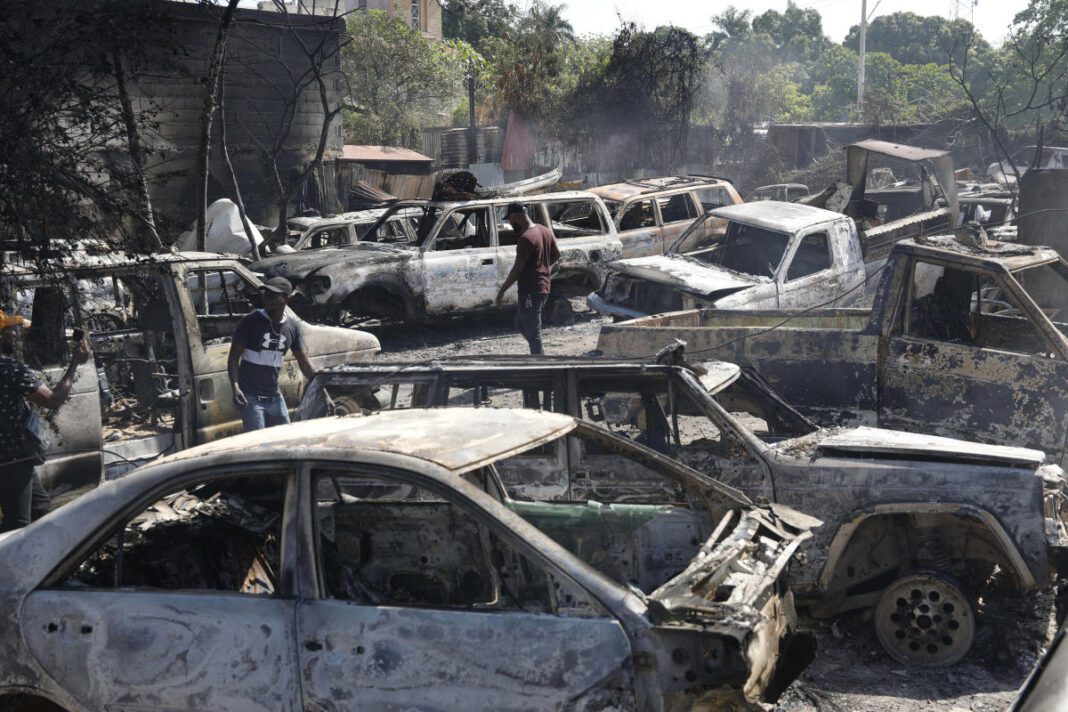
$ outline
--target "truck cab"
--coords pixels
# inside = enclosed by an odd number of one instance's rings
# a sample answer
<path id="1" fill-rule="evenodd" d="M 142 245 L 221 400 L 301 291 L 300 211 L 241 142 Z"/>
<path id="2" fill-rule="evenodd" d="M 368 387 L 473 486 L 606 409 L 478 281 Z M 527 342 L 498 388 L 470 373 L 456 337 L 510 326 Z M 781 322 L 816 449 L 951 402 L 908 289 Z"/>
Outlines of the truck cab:
<path id="1" fill-rule="evenodd" d="M 609 274 L 601 290 L 586 297 L 591 309 L 620 318 L 635 318 L 649 314 L 697 308 L 769 309 L 791 307 L 805 307 L 849 297 L 849 304 L 858 303 L 865 294 L 860 288 L 866 276 L 862 247 L 852 218 L 820 208 L 776 201 L 762 201 L 718 208 L 696 220 L 665 255 L 618 260 L 608 266 Z M 706 222 L 720 220 L 726 224 L 726 234 L 711 247 L 686 253 L 682 249 L 692 233 L 702 233 Z"/>
<path id="2" fill-rule="evenodd" d="M 76 492 L 99 483 L 106 469 L 114 474 L 161 455 L 242 432 L 241 417 L 232 401 L 227 365 L 231 337 L 241 317 L 260 306 L 260 280 L 237 260 L 203 252 L 135 256 L 113 254 L 81 255 L 47 272 L 10 266 L 0 273 L 0 287 L 34 325 L 25 334 L 25 362 L 53 383 L 66 368 L 71 329 L 80 327 L 87 333 L 94 359 L 79 368 L 70 399 L 58 411 L 43 418 L 49 428 L 52 444 L 45 463 L 38 468 L 44 484 L 56 492 Z M 306 324 L 301 325 L 310 362 L 317 368 L 369 359 L 380 349 L 377 339 L 368 333 Z M 280 386 L 287 403 L 294 408 L 303 393 L 303 379 L 290 352 L 280 373 Z"/>

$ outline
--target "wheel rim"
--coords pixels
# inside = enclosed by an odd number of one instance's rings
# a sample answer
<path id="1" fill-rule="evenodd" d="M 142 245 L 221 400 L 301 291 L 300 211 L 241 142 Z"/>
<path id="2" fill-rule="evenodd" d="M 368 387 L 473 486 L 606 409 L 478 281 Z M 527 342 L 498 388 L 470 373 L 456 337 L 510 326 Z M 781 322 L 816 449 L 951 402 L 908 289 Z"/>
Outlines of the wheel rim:
<path id="1" fill-rule="evenodd" d="M 916 574 L 899 578 L 883 592 L 876 607 L 875 624 L 878 639 L 889 655 L 898 661 L 907 664 L 933 667 L 951 665 L 962 659 L 972 645 L 975 629 L 975 615 L 970 600 L 954 580 L 939 574 Z"/>

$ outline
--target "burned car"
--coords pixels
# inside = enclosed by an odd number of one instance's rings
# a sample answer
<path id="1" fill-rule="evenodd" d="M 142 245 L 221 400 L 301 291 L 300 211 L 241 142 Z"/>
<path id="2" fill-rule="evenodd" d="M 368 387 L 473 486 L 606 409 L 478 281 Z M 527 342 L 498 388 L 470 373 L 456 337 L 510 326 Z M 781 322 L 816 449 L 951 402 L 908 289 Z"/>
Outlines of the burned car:
<path id="1" fill-rule="evenodd" d="M 291 303 L 298 314 L 314 320 L 324 319 L 347 324 L 369 319 L 420 321 L 464 313 L 480 313 L 496 311 L 495 297 L 514 264 L 518 236 L 505 219 L 505 210 L 514 197 L 463 201 L 397 201 L 354 244 L 309 250 L 266 258 L 251 265 L 255 271 L 271 276 L 283 276 L 299 286 L 303 297 Z M 604 264 L 621 256 L 622 248 L 605 205 L 595 195 L 579 192 L 565 192 L 523 198 L 531 222 L 549 227 L 558 241 L 561 257 L 554 267 L 552 290 L 546 309 L 547 319 L 557 322 L 568 321 L 572 314 L 569 298 L 585 294 L 604 279 Z M 392 229 L 396 214 L 409 215 L 414 208 L 419 215 L 407 219 L 416 228 L 414 241 Z M 518 296 L 510 289 L 501 306 L 513 308 Z"/>
<path id="2" fill-rule="evenodd" d="M 601 290 L 586 296 L 591 309 L 623 320 L 655 313 L 697 308 L 759 309 L 791 306 L 807 307 L 840 299 L 842 306 L 861 302 L 866 294 L 861 288 L 867 276 L 864 245 L 852 219 L 839 213 L 799 204 L 770 201 L 760 201 L 715 209 L 694 221 L 664 255 L 617 260 L 608 265 L 608 275 Z M 726 222 L 726 234 L 712 247 L 685 253 L 682 246 L 693 241 L 691 235 L 703 232 L 710 221 Z"/>
<path id="3" fill-rule="evenodd" d="M 230 438 L 166 458 L 110 483 L 0 541 L 0 707 L 76 711 L 123 709 L 263 711 L 398 709 L 453 710 L 605 709 L 620 710 L 743 709 L 781 690 L 804 663 L 791 664 L 804 638 L 792 638 L 792 599 L 784 583 L 786 565 L 807 533 L 771 508 L 755 506 L 742 494 L 657 453 L 566 415 L 519 410 L 393 412 L 292 424 Z M 677 485 L 687 496 L 677 504 L 537 503 L 508 499 L 497 476 L 497 464 L 573 440 L 589 443 Z"/>
<path id="4" fill-rule="evenodd" d="M 447 359 L 425 364 L 367 364 L 324 370 L 309 385 L 299 413 L 304 417 L 358 407 L 388 408 L 519 404 L 562 412 L 600 424 L 631 440 L 678 459 L 758 500 L 783 505 L 822 521 L 791 568 L 791 587 L 813 614 L 820 617 L 872 608 L 877 638 L 890 655 L 905 664 L 948 665 L 960 660 L 972 645 L 986 600 L 1051 584 L 1050 562 L 1060 558 L 1065 544 L 1061 510 L 1065 494 L 1064 472 L 1039 452 L 866 427 L 819 429 L 782 400 L 758 375 L 720 361 L 691 366 L 575 358 L 491 357 L 475 359 Z M 550 501 L 678 501 L 678 495 L 639 469 L 626 467 L 612 451 L 564 442 L 557 450 L 545 449 L 497 465 L 504 485 L 514 497 Z"/>
<path id="5" fill-rule="evenodd" d="M 707 176 L 669 176 L 628 181 L 591 188 L 590 192 L 602 198 L 613 216 L 623 247 L 623 258 L 663 254 L 693 222 L 695 218 L 719 207 L 741 203 L 742 199 L 729 179 Z M 706 247 L 723 234 L 726 224 L 723 219 L 715 218 L 702 223 L 700 232 L 689 232 L 684 244 L 684 251 Z"/>

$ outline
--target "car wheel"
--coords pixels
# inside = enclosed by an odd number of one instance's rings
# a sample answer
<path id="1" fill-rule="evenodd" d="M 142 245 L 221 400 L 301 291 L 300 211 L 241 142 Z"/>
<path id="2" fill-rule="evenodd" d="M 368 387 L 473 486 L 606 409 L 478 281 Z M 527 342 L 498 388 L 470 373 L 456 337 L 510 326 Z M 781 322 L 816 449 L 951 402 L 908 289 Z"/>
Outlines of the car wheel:
<path id="1" fill-rule="evenodd" d="M 947 575 L 937 572 L 920 572 L 901 577 L 885 589 L 876 605 L 874 619 L 875 631 L 880 644 L 892 658 L 903 664 L 930 667 L 948 666 L 959 662 L 972 646 L 975 634 L 975 612 L 971 600 L 959 582 Z"/>
<path id="2" fill-rule="evenodd" d="M 575 313 L 573 308 L 569 299 L 565 297 L 550 297 L 544 309 L 545 320 L 549 324 L 563 326 L 570 325 L 575 323 Z"/>

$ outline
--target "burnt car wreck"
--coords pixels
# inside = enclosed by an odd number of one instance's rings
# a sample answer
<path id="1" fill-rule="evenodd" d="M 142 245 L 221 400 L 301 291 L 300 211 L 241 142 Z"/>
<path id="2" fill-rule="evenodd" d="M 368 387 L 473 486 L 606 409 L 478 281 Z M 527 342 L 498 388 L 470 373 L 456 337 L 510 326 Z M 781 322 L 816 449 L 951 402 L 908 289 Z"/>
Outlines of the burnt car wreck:
<path id="1" fill-rule="evenodd" d="M 1066 546 L 1063 506 L 1066 484 L 1064 472 L 1037 450 L 982 445 L 958 440 L 866 427 L 820 429 L 791 407 L 756 374 L 719 361 L 695 367 L 593 359 L 492 357 L 442 360 L 429 364 L 368 364 L 329 369 L 317 375 L 300 406 L 303 418 L 356 408 L 478 407 L 525 404 L 582 418 L 688 465 L 755 498 L 822 520 L 791 566 L 790 584 L 802 604 L 817 618 L 871 608 L 878 640 L 892 657 L 906 664 L 937 666 L 959 662 L 972 645 L 985 601 L 1008 592 L 1026 592 L 1051 584 L 1051 566 Z M 679 501 L 680 493 L 604 451 L 561 441 L 559 451 L 543 450 L 497 464 L 503 484 L 516 499 L 575 502 Z M 925 614 L 941 598 L 936 619 Z M 678 360 L 677 348 L 661 356 Z"/>
<path id="2" fill-rule="evenodd" d="M 191 702 L 180 709 L 270 710 L 387 708 L 520 710 L 528 708 L 601 710 L 754 709 L 780 692 L 811 657 L 811 646 L 795 634 L 792 597 L 785 585 L 787 565 L 813 521 L 783 508 L 755 506 L 743 494 L 654 451 L 564 414 L 492 409 L 447 411 L 438 409 L 319 420 L 275 428 L 269 441 L 252 432 L 188 450 L 104 485 L 43 520 L 0 538 L 0 613 L 6 622 L 0 642 L 0 706 L 73 710 L 166 707 L 174 694 Z M 506 496 L 496 468 L 562 441 L 583 441 L 670 482 L 685 494 L 678 503 L 521 502 Z"/>

